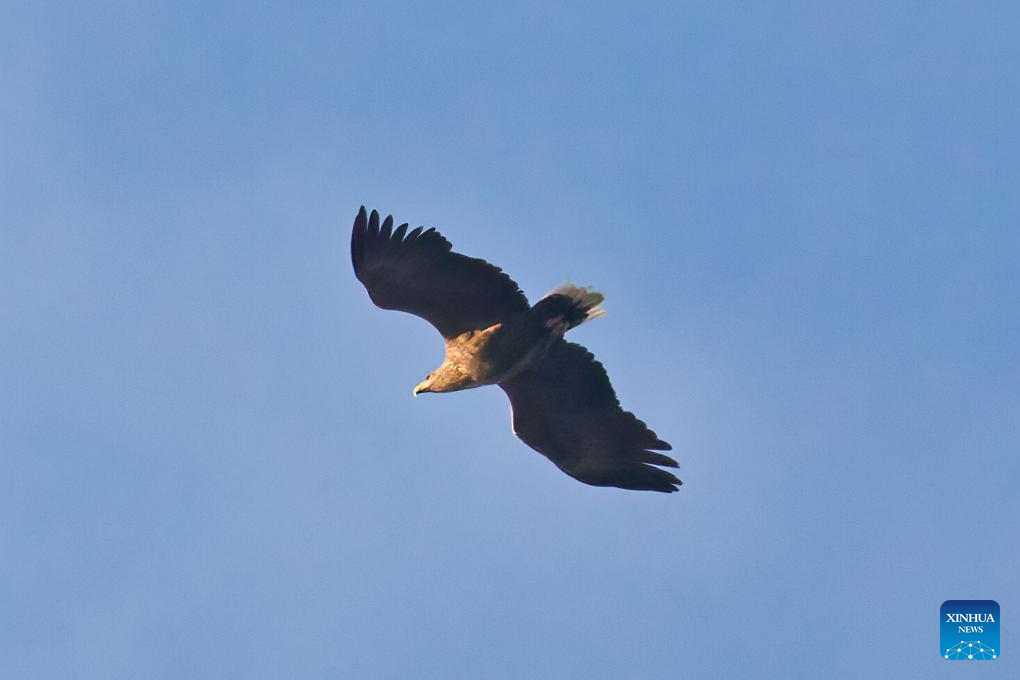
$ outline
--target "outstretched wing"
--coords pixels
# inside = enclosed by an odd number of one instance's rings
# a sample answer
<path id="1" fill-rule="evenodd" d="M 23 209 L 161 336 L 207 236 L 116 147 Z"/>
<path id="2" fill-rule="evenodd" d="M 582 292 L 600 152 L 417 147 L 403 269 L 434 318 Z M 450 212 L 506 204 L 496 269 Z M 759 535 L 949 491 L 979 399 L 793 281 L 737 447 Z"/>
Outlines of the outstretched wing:
<path id="1" fill-rule="evenodd" d="M 500 385 L 508 395 L 512 406 L 514 432 L 524 442 L 547 457 L 567 474 L 582 482 L 597 486 L 613 486 L 628 489 L 674 492 L 682 482 L 672 474 L 653 465 L 677 467 L 676 460 L 652 450 L 670 450 L 672 446 L 661 440 L 631 413 L 622 410 L 603 366 L 583 346 L 559 340 L 540 362 Z"/>
<path id="2" fill-rule="evenodd" d="M 483 329 L 529 309 L 528 301 L 516 283 L 499 268 L 481 259 L 471 258 L 452 251 L 450 243 L 435 229 L 419 227 L 408 233 L 406 223 L 393 230 L 393 218 L 389 215 L 380 226 L 379 214 L 374 209 L 369 217 L 363 206 L 355 219 L 351 242 L 351 255 L 356 276 L 365 286 L 373 302 L 381 308 L 409 312 L 430 322 L 447 339 L 467 331 Z"/>

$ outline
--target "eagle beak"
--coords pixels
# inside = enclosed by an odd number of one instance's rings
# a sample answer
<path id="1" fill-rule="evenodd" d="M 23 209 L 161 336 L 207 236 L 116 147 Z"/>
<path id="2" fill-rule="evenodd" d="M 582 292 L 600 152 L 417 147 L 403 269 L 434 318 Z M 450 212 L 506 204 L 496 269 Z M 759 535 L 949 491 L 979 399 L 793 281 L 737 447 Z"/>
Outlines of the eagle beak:
<path id="1" fill-rule="evenodd" d="M 419 393 L 426 392 L 431 392 L 431 389 L 427 386 L 426 382 L 422 382 L 414 388 L 412 394 L 416 397 Z"/>

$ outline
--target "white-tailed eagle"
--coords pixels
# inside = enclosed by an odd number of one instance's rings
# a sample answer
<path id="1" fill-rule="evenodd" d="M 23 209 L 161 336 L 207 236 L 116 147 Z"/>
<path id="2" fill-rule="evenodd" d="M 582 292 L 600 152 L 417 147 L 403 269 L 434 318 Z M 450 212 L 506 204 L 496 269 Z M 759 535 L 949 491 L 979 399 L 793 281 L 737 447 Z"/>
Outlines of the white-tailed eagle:
<path id="1" fill-rule="evenodd" d="M 435 228 L 409 230 L 406 223 L 394 229 L 391 215 L 380 223 L 379 213 L 361 208 L 354 222 L 351 249 L 354 272 L 378 307 L 412 313 L 431 323 L 444 337 L 446 352 L 444 362 L 414 389 L 414 393 L 454 391 L 498 383 L 511 400 L 514 434 L 576 480 L 592 485 L 665 492 L 677 491 L 682 482 L 671 473 L 654 466 L 678 467 L 675 459 L 658 452 L 672 449 L 632 413 L 622 410 L 604 368 L 583 346 L 563 340 L 566 331 L 603 314 L 601 293 L 568 284 L 552 291 L 532 307 L 515 282 L 495 265 L 451 251 L 451 244 Z"/>

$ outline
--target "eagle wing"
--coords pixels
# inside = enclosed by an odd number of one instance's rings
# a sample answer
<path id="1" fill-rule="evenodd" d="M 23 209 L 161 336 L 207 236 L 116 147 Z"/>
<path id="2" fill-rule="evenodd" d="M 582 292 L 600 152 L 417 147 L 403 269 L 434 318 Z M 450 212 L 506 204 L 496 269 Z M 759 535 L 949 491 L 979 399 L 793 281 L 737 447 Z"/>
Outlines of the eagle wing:
<path id="1" fill-rule="evenodd" d="M 538 363 L 500 384 L 509 397 L 512 407 L 514 433 L 529 446 L 543 454 L 567 474 L 582 482 L 597 486 L 611 486 L 629 489 L 674 492 L 682 482 L 671 473 L 653 466 L 677 467 L 676 460 L 652 450 L 670 450 L 671 446 L 662 440 L 632 413 L 622 410 L 604 367 L 584 347 L 559 339 Z"/>
<path id="2" fill-rule="evenodd" d="M 451 338 L 467 331 L 484 329 L 529 309 L 528 301 L 516 283 L 499 268 L 481 259 L 471 258 L 452 251 L 450 243 L 436 229 L 419 227 L 408 233 L 406 223 L 394 230 L 392 216 L 387 216 L 380 226 L 379 214 L 374 210 L 368 215 L 362 206 L 354 222 L 351 244 L 352 261 L 356 276 L 364 285 L 374 303 L 381 308 L 408 312 L 426 320 L 438 329 L 444 338 Z"/>

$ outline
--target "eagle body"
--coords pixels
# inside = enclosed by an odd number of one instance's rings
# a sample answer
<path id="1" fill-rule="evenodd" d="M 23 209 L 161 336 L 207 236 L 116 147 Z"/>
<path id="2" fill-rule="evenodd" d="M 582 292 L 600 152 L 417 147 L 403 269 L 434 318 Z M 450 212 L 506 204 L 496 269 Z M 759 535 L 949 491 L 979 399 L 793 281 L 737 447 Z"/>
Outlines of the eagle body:
<path id="1" fill-rule="evenodd" d="M 532 306 L 512 279 L 491 263 L 454 252 L 450 244 L 437 230 L 419 227 L 409 232 L 407 223 L 394 229 L 392 216 L 380 222 L 378 213 L 361 208 L 355 220 L 350 246 L 354 272 L 378 307 L 412 313 L 432 323 L 444 338 L 445 354 L 443 363 L 414 388 L 414 394 L 451 392 L 494 384 L 503 389 L 511 401 L 514 434 L 573 478 L 590 485 L 665 492 L 675 492 L 683 482 L 659 466 L 677 467 L 676 461 L 661 452 L 672 448 L 631 413 L 622 409 L 603 366 L 582 346 L 564 340 L 566 331 L 604 314 L 601 293 L 568 284 L 555 289 Z"/>
<path id="2" fill-rule="evenodd" d="M 445 341 L 445 355 L 443 363 L 413 390 L 415 395 L 424 392 L 449 392 L 495 384 L 508 377 L 522 368 L 529 354 L 529 347 L 522 341 L 513 323 L 497 324 L 479 331 L 469 331 Z"/>
<path id="3" fill-rule="evenodd" d="M 443 364 L 414 389 L 414 395 L 424 392 L 448 392 L 501 383 L 510 379 L 540 361 L 557 340 L 561 339 L 567 330 L 602 314 L 601 306 L 602 296 L 587 289 L 566 285 L 549 294 L 533 307 L 500 323 L 479 331 L 469 331 L 445 340 L 445 356 Z"/>
<path id="4" fill-rule="evenodd" d="M 443 363 L 414 389 L 413 394 L 425 392 L 449 392 L 495 384 L 513 368 L 515 356 L 507 352 L 492 352 L 492 346 L 497 339 L 503 340 L 501 336 L 506 335 L 503 324 L 496 324 L 486 329 L 478 331 L 468 331 L 458 336 L 445 340 L 445 354 Z"/>

